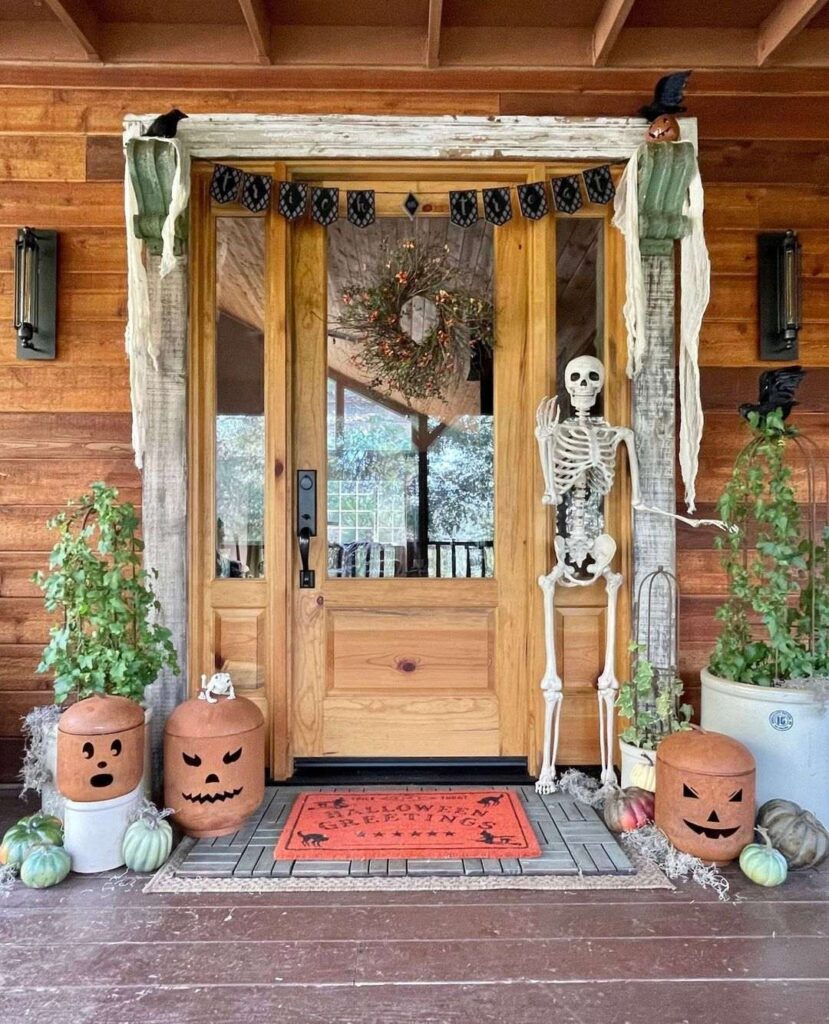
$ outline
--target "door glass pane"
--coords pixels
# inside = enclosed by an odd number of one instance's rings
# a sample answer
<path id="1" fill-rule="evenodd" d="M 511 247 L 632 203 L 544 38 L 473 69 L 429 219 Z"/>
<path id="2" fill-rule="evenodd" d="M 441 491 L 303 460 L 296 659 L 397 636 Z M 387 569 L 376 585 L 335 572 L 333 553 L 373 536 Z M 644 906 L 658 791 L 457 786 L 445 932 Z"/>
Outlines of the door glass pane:
<path id="1" fill-rule="evenodd" d="M 584 218 L 559 218 L 556 222 L 556 367 L 557 392 L 562 420 L 575 414 L 566 387 L 565 368 L 572 359 L 586 355 L 593 356 L 603 361 L 604 351 L 603 220 Z M 568 520 L 571 514 L 572 496 L 569 492 L 557 508 L 557 529 L 564 537 L 569 533 Z M 588 494 L 586 515 L 594 522 L 599 522 L 603 513 L 603 503 L 598 495 Z M 589 416 L 603 415 L 603 397 L 601 393 Z"/>
<path id="2" fill-rule="evenodd" d="M 264 389 L 264 218 L 222 217 L 216 220 L 216 422 L 215 426 L 216 506 L 216 576 L 233 578 L 252 578 L 264 575 L 264 476 L 265 452 Z"/>
<path id="3" fill-rule="evenodd" d="M 328 229 L 328 570 L 331 577 L 479 577 L 494 575 L 493 296 L 493 227 L 482 221 L 464 230 L 439 217 L 416 220 L 384 217 L 365 230 L 339 220 Z"/>

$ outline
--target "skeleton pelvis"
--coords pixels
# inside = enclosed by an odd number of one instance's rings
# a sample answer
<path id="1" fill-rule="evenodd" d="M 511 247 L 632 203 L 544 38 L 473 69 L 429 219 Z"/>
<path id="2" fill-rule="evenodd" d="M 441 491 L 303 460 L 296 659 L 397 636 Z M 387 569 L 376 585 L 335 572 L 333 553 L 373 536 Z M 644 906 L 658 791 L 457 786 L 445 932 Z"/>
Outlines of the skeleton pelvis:
<path id="1" fill-rule="evenodd" d="M 572 537 L 556 536 L 554 544 L 557 560 L 565 566 L 565 578 L 574 583 L 587 584 L 598 578 L 612 563 L 617 547 L 615 540 L 608 534 L 602 533 L 591 540 L 587 537 Z"/>

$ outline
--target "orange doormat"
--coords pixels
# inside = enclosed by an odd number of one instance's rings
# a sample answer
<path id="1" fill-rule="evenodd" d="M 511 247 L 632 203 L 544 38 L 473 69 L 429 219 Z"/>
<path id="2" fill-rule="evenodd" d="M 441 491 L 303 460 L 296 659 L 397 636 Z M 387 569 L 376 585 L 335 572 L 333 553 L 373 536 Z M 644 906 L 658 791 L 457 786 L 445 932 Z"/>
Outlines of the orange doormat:
<path id="1" fill-rule="evenodd" d="M 458 858 L 539 857 L 540 850 L 536 837 L 517 796 L 510 791 L 480 790 L 476 791 L 311 792 L 299 794 L 274 852 L 274 858 L 280 860 L 453 859 Z"/>

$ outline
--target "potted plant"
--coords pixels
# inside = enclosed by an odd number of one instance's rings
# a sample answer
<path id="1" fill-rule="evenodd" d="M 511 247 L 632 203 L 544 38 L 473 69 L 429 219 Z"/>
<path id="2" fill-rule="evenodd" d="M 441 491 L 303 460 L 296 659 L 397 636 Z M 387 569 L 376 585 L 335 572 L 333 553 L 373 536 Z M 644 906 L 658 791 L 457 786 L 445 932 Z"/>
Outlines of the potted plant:
<path id="1" fill-rule="evenodd" d="M 54 674 L 55 704 L 60 705 L 99 694 L 120 696 L 143 703 L 145 690 L 163 668 L 179 671 L 170 632 L 155 620 L 160 607 L 151 585 L 158 572 L 142 567 L 143 543 L 138 534 L 139 520 L 131 503 L 118 501 L 118 490 L 98 481 L 90 490 L 47 523 L 59 536 L 51 553 L 48 573 L 36 573 L 34 579 L 43 591 L 47 610 L 61 612 L 61 620 L 53 626 L 37 672 Z M 51 741 L 47 755 L 54 779 L 55 741 Z M 152 711 L 145 705 L 145 727 Z M 53 717 L 50 729 L 55 730 L 58 724 Z"/>
<path id="2" fill-rule="evenodd" d="M 630 645 L 634 668 L 631 679 L 622 684 L 616 703 L 617 708 L 629 724 L 620 732 L 619 741 L 621 756 L 621 784 L 623 788 L 634 784 L 646 789 L 654 788 L 644 784 L 645 779 L 634 777 L 638 764 L 653 769 L 655 762 L 655 750 L 661 740 L 672 733 L 690 728 L 691 706 L 681 703 L 684 685 L 675 668 L 657 669 L 646 657 L 646 645 L 633 641 Z"/>
<path id="3" fill-rule="evenodd" d="M 825 692 L 829 674 L 829 527 L 816 528 L 814 463 L 810 447 L 777 409 L 763 416 L 751 411 L 747 417 L 754 436 L 738 458 L 718 505 L 721 518 L 737 529 L 717 540 L 728 581 L 728 597 L 715 614 L 722 627 L 708 668 L 702 671 L 702 727 L 723 731 L 746 744 L 757 760 L 757 804 L 775 797 L 786 797 L 812 810 L 822 821 L 829 821 L 829 706 Z M 799 505 L 792 462 L 795 455 L 804 455 L 811 506 Z"/>

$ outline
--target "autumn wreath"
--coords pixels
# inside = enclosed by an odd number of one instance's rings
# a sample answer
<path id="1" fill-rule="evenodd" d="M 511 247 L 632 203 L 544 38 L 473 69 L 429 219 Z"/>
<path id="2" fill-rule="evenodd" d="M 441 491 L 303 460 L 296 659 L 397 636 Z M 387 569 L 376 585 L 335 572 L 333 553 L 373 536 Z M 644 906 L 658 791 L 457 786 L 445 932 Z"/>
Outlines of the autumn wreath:
<path id="1" fill-rule="evenodd" d="M 450 264 L 447 247 L 423 247 L 411 239 L 385 250 L 374 271 L 367 276 L 370 283 L 349 283 L 343 288 L 338 325 L 355 344 L 354 363 L 370 377 L 371 386 L 402 394 L 407 399 L 444 398 L 469 366 L 471 352 L 476 346 L 489 350 L 493 347 L 493 311 L 491 302 L 465 285 L 462 274 Z M 421 296 L 434 311 L 426 320 L 420 337 L 416 339 L 404 326 L 407 304 Z"/>

